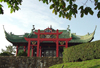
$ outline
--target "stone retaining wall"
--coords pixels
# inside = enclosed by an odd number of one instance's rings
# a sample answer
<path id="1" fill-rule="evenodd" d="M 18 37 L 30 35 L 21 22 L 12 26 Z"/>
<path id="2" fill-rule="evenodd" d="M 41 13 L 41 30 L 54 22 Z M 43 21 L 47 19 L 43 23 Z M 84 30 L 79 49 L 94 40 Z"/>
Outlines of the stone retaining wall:
<path id="1" fill-rule="evenodd" d="M 63 63 L 63 61 L 62 57 L 28 57 L 20 56 L 22 57 L 16 56 L 0 56 L 0 68 L 48 68 L 53 65 Z"/>

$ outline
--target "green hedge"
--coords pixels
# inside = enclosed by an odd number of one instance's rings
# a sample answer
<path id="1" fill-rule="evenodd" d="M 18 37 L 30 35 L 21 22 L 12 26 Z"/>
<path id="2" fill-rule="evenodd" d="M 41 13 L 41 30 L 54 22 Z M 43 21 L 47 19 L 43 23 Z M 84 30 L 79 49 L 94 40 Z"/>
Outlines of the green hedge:
<path id="1" fill-rule="evenodd" d="M 12 56 L 14 55 L 9 52 L 2 52 L 4 53 L 0 53 L 0 56 Z"/>
<path id="2" fill-rule="evenodd" d="M 70 47 L 66 48 L 68 49 L 64 48 L 63 57 L 63 62 L 70 62 L 79 61 L 83 61 L 93 59 L 100 59 L 100 40 L 98 41 L 93 42 L 89 43 L 86 43 L 74 46 Z"/>
<path id="3" fill-rule="evenodd" d="M 27 53 L 23 51 L 22 51 L 18 53 L 17 56 L 27 56 Z"/>

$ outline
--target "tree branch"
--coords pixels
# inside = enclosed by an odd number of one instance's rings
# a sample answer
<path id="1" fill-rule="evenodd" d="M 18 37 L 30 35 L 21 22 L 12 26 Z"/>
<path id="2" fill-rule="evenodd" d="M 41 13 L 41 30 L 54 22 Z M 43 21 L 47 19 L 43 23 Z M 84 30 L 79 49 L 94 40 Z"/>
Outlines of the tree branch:
<path id="1" fill-rule="evenodd" d="M 83 6 L 87 4 L 86 3 L 89 1 L 87 0 L 84 4 L 83 2 Z"/>

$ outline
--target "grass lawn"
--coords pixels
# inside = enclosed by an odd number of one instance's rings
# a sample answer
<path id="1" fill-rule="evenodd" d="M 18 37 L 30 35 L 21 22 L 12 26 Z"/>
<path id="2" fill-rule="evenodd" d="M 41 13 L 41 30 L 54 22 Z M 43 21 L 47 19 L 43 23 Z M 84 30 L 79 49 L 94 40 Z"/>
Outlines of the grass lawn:
<path id="1" fill-rule="evenodd" d="M 100 68 L 100 59 L 92 59 L 94 60 L 90 60 L 79 62 L 71 62 L 59 64 L 54 65 L 48 68 L 62 68 L 63 65 L 65 66 L 63 68 Z"/>

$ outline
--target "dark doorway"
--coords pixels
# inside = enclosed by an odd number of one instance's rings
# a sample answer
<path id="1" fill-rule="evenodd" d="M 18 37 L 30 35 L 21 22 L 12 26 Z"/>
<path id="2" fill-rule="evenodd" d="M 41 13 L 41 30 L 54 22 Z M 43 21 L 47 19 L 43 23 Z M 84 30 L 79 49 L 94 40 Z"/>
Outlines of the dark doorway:
<path id="1" fill-rule="evenodd" d="M 40 43 L 41 49 L 42 47 L 41 53 L 41 57 L 45 57 L 43 56 L 48 57 L 56 57 L 56 43 Z M 64 48 L 60 46 L 59 49 L 59 57 L 60 57 L 64 56 L 62 55 L 63 49 Z"/>
<path id="2" fill-rule="evenodd" d="M 44 57 L 44 56 L 47 57 L 56 57 L 56 43 L 50 42 L 52 43 L 40 43 L 41 48 L 42 48 L 41 52 L 41 56 Z"/>

